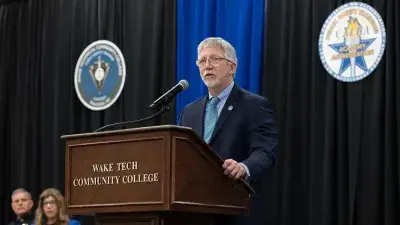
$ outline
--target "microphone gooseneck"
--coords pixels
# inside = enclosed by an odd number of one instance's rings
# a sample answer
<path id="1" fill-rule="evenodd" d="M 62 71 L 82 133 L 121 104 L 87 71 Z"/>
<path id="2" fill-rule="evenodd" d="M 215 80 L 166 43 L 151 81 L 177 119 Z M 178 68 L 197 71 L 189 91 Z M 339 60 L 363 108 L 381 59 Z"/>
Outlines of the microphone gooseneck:
<path id="1" fill-rule="evenodd" d="M 168 105 L 165 106 L 160 110 L 154 114 L 148 117 L 136 120 L 131 121 L 127 121 L 110 124 L 107 125 L 97 129 L 93 132 L 99 132 L 111 127 L 121 126 L 126 125 L 130 125 L 138 123 L 147 121 L 152 119 L 159 115 L 160 115 L 166 112 L 170 111 L 171 107 L 169 103 Z"/>
<path id="2" fill-rule="evenodd" d="M 184 90 L 185 90 L 189 87 L 189 83 L 185 80 L 180 80 L 178 84 L 177 84 L 172 88 L 152 103 L 149 107 L 151 109 L 157 109 L 162 108 L 152 115 L 148 117 L 136 120 L 121 122 L 114 123 L 106 125 L 95 130 L 94 132 L 97 132 L 102 131 L 108 128 L 125 125 L 130 125 L 150 120 L 162 114 L 171 110 L 171 102 L 174 97 L 179 93 Z"/>

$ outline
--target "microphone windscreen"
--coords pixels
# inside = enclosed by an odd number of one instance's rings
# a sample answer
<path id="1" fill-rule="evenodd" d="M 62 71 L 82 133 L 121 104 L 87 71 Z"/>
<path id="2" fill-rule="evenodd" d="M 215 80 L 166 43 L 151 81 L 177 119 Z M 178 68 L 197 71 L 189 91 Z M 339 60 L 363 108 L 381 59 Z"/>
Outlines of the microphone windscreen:
<path id="1" fill-rule="evenodd" d="M 188 81 L 184 80 L 180 80 L 179 83 L 183 88 L 183 90 L 186 90 L 189 86 L 189 85 Z"/>

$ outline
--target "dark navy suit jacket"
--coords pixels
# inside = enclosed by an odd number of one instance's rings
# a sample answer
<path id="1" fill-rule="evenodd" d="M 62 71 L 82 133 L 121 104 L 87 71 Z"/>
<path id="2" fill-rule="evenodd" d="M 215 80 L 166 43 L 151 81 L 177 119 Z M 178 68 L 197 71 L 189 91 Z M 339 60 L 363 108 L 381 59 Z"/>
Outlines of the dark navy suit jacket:
<path id="1" fill-rule="evenodd" d="M 277 141 L 275 127 L 275 123 L 272 116 L 272 111 L 266 98 L 260 96 L 246 91 L 235 84 L 227 100 L 224 105 L 216 125 L 209 144 L 214 151 L 224 159 L 232 159 L 238 162 L 242 162 L 248 167 L 250 174 L 250 185 L 254 188 L 256 193 L 252 198 L 250 216 L 242 217 L 221 217 L 214 224 L 223 225 L 227 224 L 254 225 L 263 224 L 265 212 L 265 199 L 263 199 L 263 184 L 265 184 L 265 173 L 274 163 L 275 153 L 274 153 Z M 208 100 L 208 95 L 186 106 L 181 112 L 179 125 L 192 128 L 200 137 L 203 137 L 205 107 Z"/>

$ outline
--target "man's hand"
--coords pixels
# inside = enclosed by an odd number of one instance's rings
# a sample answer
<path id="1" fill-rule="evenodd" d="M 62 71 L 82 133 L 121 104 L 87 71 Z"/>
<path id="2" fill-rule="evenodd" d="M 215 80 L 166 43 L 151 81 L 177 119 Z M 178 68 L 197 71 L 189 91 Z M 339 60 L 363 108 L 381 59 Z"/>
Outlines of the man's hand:
<path id="1" fill-rule="evenodd" d="M 224 161 L 223 167 L 224 171 L 225 169 L 224 174 L 227 175 L 235 180 L 239 179 L 240 177 L 244 177 L 246 173 L 244 166 L 232 159 L 228 159 Z"/>

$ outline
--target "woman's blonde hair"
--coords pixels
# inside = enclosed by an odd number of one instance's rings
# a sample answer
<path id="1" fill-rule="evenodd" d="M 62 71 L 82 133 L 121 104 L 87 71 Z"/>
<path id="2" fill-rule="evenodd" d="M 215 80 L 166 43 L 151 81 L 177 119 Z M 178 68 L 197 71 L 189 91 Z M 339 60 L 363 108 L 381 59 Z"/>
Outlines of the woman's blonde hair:
<path id="1" fill-rule="evenodd" d="M 43 211 L 43 200 L 51 196 L 55 198 L 57 207 L 58 207 L 58 216 L 57 220 L 56 225 L 68 225 L 69 223 L 69 218 L 67 214 L 66 213 L 66 204 L 63 196 L 58 189 L 51 188 L 44 190 L 41 194 L 39 199 L 38 206 L 35 213 L 35 224 L 38 225 L 45 225 L 46 219 L 46 217 Z"/>

